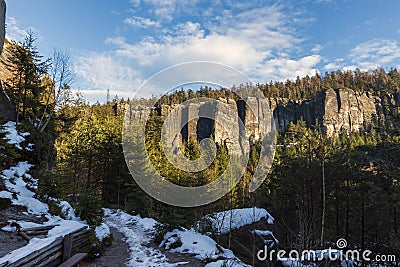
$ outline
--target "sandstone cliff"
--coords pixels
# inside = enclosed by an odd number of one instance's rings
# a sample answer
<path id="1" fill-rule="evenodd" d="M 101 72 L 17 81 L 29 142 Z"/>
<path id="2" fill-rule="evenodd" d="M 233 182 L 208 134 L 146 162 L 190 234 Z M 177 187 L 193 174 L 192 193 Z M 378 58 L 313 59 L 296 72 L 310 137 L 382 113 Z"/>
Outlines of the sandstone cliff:
<path id="1" fill-rule="evenodd" d="M 344 89 L 328 89 L 320 92 L 315 99 L 309 99 L 297 102 L 287 99 L 274 98 L 266 100 L 270 110 L 264 108 L 258 99 L 252 98 L 236 101 L 229 99 L 218 99 L 230 107 L 227 117 L 239 117 L 243 122 L 245 126 L 244 136 L 252 143 L 259 140 L 260 134 L 264 129 L 260 129 L 260 121 L 267 120 L 272 112 L 277 130 L 284 132 L 288 129 L 289 123 L 304 120 L 309 127 L 319 127 L 326 135 L 331 136 L 341 134 L 348 134 L 352 132 L 369 132 L 374 128 L 378 131 L 394 119 L 399 118 L 400 110 L 400 93 L 393 95 L 371 96 L 367 92 L 359 93 L 345 87 Z M 240 141 L 236 139 L 231 141 L 225 128 L 231 129 L 233 125 L 222 125 L 209 119 L 202 118 L 192 120 L 182 128 L 181 135 L 174 138 L 182 138 L 183 142 L 191 136 L 199 141 L 214 134 L 215 143 L 224 144 Z M 201 117 L 205 110 L 212 110 L 217 114 L 222 113 L 216 107 L 203 101 L 198 101 L 189 105 L 183 113 L 182 122 L 190 117 Z M 159 107 L 159 115 L 165 117 L 175 107 L 165 106 Z M 251 105 L 253 112 L 249 109 Z"/>
<path id="2" fill-rule="evenodd" d="M 347 134 L 354 132 L 370 131 L 373 127 L 380 131 L 385 124 L 391 123 L 399 118 L 400 102 L 400 94 L 390 95 L 385 94 L 380 97 L 372 96 L 365 92 L 359 93 L 347 88 L 345 89 L 330 89 L 320 92 L 315 100 L 305 100 L 298 103 L 285 99 L 269 99 L 270 107 L 274 112 L 274 116 L 277 129 L 283 132 L 286 131 L 290 122 L 295 122 L 300 119 L 304 120 L 308 126 L 319 126 L 329 136 L 341 133 Z"/>
<path id="3" fill-rule="evenodd" d="M 5 19 L 6 5 L 4 0 L 0 0 L 0 55 L 1 53 L 0 60 L 0 80 L 2 81 L 7 78 L 7 72 L 4 63 L 3 63 L 8 55 L 9 50 L 9 44 L 7 41 L 3 50 L 3 46 L 5 39 Z M 15 108 L 8 97 L 3 91 L 2 87 L 2 83 L 0 83 L 0 120 L 4 120 L 6 121 L 11 120 L 15 120 L 16 114 Z"/>

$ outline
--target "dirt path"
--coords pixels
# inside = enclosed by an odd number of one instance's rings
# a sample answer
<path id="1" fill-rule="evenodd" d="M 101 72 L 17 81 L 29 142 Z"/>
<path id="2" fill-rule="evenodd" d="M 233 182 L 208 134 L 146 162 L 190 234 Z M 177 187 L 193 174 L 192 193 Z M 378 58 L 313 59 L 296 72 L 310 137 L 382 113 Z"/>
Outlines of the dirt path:
<path id="1" fill-rule="evenodd" d="M 104 221 L 108 225 L 113 236 L 113 244 L 106 251 L 103 256 L 82 266 L 96 267 L 115 266 L 144 267 L 200 267 L 205 266 L 199 260 L 194 258 L 189 255 L 185 255 L 170 253 L 159 247 L 153 240 L 153 233 L 149 225 L 152 224 L 151 219 L 142 219 L 138 217 L 122 215 L 117 212 L 119 211 L 106 210 Z"/>
<path id="2" fill-rule="evenodd" d="M 126 237 L 115 228 L 111 227 L 110 226 L 110 230 L 114 238 L 111 246 L 107 248 L 107 249 L 102 257 L 98 258 L 93 261 L 86 264 L 83 266 L 92 267 L 113 267 L 126 266 L 126 264 L 129 259 L 130 254 L 129 253 L 129 248 L 128 244 L 124 241 Z"/>

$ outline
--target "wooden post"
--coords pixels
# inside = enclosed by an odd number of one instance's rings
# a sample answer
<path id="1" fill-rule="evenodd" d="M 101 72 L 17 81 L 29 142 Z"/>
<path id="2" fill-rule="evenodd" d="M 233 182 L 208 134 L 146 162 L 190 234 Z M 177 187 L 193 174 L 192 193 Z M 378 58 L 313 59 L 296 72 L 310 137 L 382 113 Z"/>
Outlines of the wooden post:
<path id="1" fill-rule="evenodd" d="M 63 242 L 63 262 L 69 259 L 71 256 L 73 244 L 73 240 L 74 238 L 73 234 L 69 234 L 65 236 Z"/>

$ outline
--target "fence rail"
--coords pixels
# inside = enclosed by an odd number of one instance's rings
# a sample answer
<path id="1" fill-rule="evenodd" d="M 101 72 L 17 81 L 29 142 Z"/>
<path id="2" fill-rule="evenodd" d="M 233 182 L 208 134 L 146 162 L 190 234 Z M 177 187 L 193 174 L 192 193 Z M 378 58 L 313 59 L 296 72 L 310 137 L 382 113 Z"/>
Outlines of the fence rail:
<path id="1" fill-rule="evenodd" d="M 73 260 L 71 256 L 82 251 L 89 243 L 89 236 L 91 231 L 93 230 L 84 226 L 69 234 L 63 237 L 58 238 L 50 244 L 38 250 L 34 251 L 28 255 L 12 263 L 1 264 L 0 267 L 20 267 L 18 266 L 31 267 L 36 266 L 41 267 L 45 267 L 58 266 L 63 263 L 64 263 L 70 259 Z M 47 229 L 25 229 L 20 233 L 24 233 L 29 231 L 34 232 L 35 230 L 42 231 Z M 82 257 L 87 256 L 80 253 L 79 256 Z"/>

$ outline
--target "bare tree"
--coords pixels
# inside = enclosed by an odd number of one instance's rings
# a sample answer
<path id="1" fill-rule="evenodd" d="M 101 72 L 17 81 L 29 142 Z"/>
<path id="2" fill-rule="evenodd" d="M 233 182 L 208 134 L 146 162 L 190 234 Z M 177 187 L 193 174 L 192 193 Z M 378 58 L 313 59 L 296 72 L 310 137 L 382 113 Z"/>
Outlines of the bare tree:
<path id="1" fill-rule="evenodd" d="M 38 125 L 38 129 L 43 132 L 52 118 L 56 109 L 62 102 L 67 102 L 70 98 L 69 86 L 73 80 L 73 72 L 71 67 L 70 58 L 69 54 L 62 51 L 54 50 L 52 60 L 51 58 L 52 63 L 49 74 L 52 79 L 54 83 L 55 96 L 54 97 L 54 103 L 52 103 L 51 98 L 52 94 L 50 93 L 47 95 L 45 109 L 41 118 Z"/>

